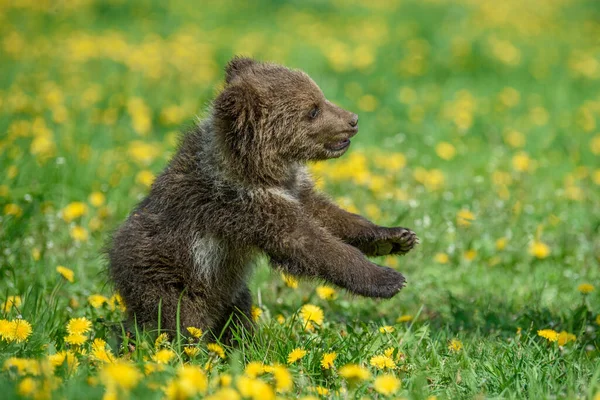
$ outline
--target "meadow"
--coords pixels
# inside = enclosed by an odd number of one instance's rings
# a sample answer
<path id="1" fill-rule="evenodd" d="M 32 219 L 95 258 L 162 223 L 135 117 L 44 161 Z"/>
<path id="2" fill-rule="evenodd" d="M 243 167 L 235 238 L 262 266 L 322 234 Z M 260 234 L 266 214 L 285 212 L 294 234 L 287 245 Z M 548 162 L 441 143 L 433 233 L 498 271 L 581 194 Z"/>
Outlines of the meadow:
<path id="1" fill-rule="evenodd" d="M 600 3 L 594 0 L 392 0 L 218 2 L 94 0 L 0 0 L 0 393 L 2 398 L 183 399 L 363 398 L 452 399 L 465 398 L 600 399 Z M 418 233 L 422 243 L 406 256 L 375 259 L 404 273 L 409 284 L 395 297 L 387 302 L 360 298 L 319 282 L 306 282 L 271 271 L 265 258 L 258 264 L 252 282 L 257 330 L 238 348 L 207 342 L 195 326 L 179 337 L 123 330 L 126 308 L 107 280 L 102 249 L 113 231 L 143 196 L 175 150 L 179 133 L 207 114 L 211 100 L 222 86 L 224 64 L 237 53 L 306 70 L 330 100 L 360 115 L 360 131 L 344 158 L 310 166 L 322 189 L 347 210 L 363 214 L 379 224 L 408 226 Z"/>

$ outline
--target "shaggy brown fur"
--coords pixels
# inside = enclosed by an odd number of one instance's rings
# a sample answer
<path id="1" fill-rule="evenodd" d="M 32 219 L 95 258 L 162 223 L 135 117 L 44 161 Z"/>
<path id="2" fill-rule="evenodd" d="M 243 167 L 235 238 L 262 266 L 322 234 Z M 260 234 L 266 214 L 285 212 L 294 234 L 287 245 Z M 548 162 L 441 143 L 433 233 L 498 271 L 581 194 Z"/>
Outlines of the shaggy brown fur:
<path id="1" fill-rule="evenodd" d="M 175 331 L 177 310 L 179 303 L 181 328 L 195 326 L 218 334 L 232 315 L 250 328 L 251 296 L 246 283 L 252 269 L 253 260 L 260 253 L 266 253 L 275 267 L 293 275 L 323 279 L 361 296 L 391 298 L 403 287 L 404 279 L 399 272 L 371 263 L 364 255 L 405 254 L 418 242 L 415 234 L 408 229 L 379 227 L 360 216 L 343 211 L 315 190 L 304 165 L 307 161 L 334 158 L 343 155 L 358 130 L 358 117 L 326 100 L 320 89 L 305 73 L 274 64 L 262 63 L 246 58 L 234 58 L 226 67 L 226 86 L 214 102 L 211 115 L 185 136 L 177 153 L 153 185 L 149 194 L 138 206 L 115 234 L 109 254 L 111 276 L 128 309 L 131 318 L 142 324 L 156 326 L 161 306 L 161 327 Z"/>

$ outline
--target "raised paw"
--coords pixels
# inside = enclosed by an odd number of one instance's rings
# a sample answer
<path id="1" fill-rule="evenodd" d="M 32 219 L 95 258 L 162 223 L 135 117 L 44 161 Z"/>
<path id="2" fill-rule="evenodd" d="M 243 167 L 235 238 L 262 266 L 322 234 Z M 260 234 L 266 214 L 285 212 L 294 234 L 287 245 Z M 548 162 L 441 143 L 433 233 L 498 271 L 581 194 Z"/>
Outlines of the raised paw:
<path id="1" fill-rule="evenodd" d="M 368 278 L 369 284 L 364 293 L 359 293 L 367 297 L 382 298 L 390 298 L 397 294 L 405 285 L 405 279 L 402 274 L 388 267 L 378 267 L 369 274 Z"/>
<path id="2" fill-rule="evenodd" d="M 398 227 L 396 228 L 382 228 L 377 232 L 377 236 L 372 240 L 361 245 L 360 248 L 365 254 L 372 256 L 380 256 L 396 254 L 405 254 L 412 249 L 415 245 L 419 243 L 419 240 L 415 233 L 409 229 Z"/>

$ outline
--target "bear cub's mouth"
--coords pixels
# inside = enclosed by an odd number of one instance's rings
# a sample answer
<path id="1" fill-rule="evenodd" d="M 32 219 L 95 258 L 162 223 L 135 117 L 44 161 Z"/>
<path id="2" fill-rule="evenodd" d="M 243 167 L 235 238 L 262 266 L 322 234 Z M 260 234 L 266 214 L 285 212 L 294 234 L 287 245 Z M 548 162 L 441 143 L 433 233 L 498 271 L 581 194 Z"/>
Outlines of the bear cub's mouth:
<path id="1" fill-rule="evenodd" d="M 345 149 L 351 144 L 350 139 L 347 138 L 337 142 L 328 144 L 326 146 L 327 149 L 333 151 L 340 151 Z"/>

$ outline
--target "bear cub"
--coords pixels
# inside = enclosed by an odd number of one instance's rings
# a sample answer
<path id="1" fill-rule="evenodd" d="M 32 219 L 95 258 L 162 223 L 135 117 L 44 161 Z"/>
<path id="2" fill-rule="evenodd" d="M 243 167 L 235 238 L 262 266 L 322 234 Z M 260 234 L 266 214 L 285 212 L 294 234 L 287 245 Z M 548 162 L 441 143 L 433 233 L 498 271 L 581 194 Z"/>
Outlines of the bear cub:
<path id="1" fill-rule="evenodd" d="M 336 285 L 358 295 L 376 298 L 391 298 L 404 286 L 404 277 L 393 269 L 375 264 L 364 257 L 407 253 L 418 241 L 415 233 L 403 227 L 380 227 L 360 216 L 342 210 L 315 189 L 305 164 L 310 161 L 338 158 L 347 151 L 351 139 L 358 131 L 358 116 L 329 102 L 315 82 L 304 72 L 236 56 L 227 64 L 225 88 L 214 101 L 209 117 L 185 134 L 177 152 L 166 168 L 156 179 L 147 197 L 141 201 L 113 236 L 109 251 L 109 272 L 116 289 L 124 299 L 131 322 L 176 331 L 178 310 L 181 330 L 193 326 L 219 336 L 230 321 L 251 328 L 251 294 L 246 283 L 258 254 L 266 254 L 274 268 L 294 276 L 316 278 Z"/>

